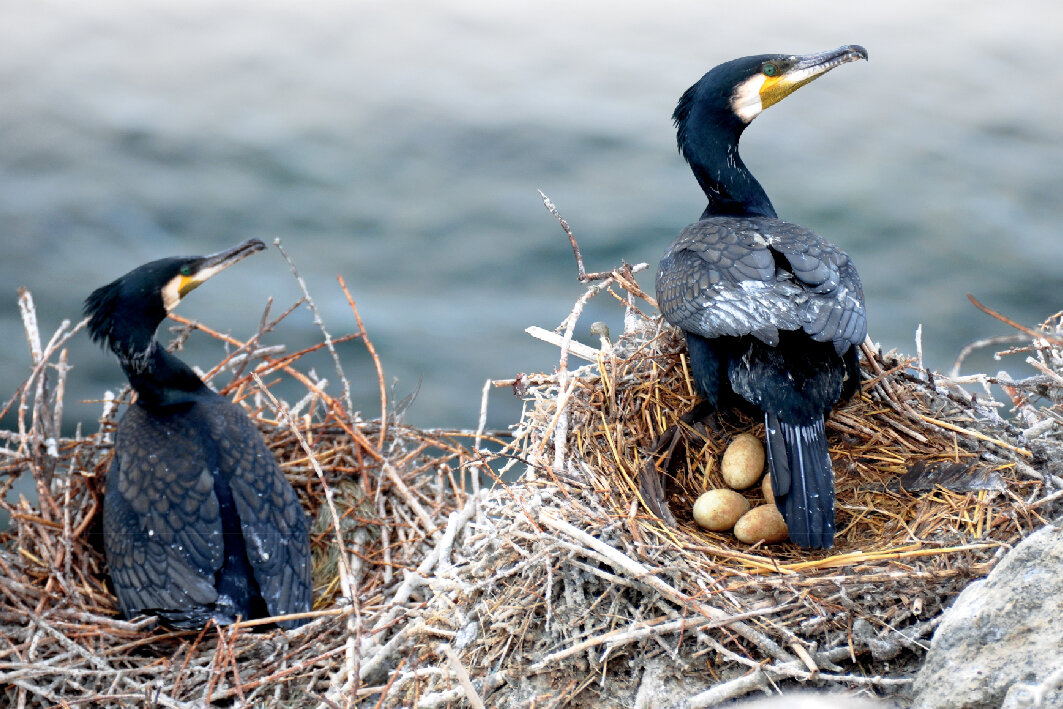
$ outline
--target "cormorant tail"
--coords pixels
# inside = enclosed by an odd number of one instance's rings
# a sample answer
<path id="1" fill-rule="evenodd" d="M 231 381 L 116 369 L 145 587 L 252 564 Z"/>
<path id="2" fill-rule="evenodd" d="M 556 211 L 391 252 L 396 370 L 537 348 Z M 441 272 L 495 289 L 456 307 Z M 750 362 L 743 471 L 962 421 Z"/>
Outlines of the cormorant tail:
<path id="1" fill-rule="evenodd" d="M 776 504 L 787 524 L 791 540 L 803 548 L 828 548 L 832 547 L 835 529 L 833 472 L 826 439 L 824 419 L 819 417 L 810 422 L 794 424 L 781 421 L 774 413 L 765 413 L 767 454 Z"/>

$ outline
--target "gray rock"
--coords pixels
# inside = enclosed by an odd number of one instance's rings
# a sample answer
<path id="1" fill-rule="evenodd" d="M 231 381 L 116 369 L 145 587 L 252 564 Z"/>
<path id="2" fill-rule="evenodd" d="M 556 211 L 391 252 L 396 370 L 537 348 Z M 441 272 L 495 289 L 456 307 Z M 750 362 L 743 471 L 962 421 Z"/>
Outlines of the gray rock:
<path id="1" fill-rule="evenodd" d="M 965 589 L 946 613 L 935 634 L 924 665 L 915 679 L 913 709 L 973 709 L 1007 707 L 1063 707 L 1063 678 L 1058 671 L 1063 665 L 1063 558 L 1063 527 L 1047 526 L 1037 531 L 1012 550 L 983 581 L 975 582 Z"/>

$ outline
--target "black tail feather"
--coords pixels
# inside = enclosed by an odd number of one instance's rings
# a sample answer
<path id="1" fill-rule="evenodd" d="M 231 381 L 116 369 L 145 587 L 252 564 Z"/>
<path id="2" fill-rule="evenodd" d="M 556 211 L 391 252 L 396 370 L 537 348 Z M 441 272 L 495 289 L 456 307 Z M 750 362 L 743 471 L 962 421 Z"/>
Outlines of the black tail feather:
<path id="1" fill-rule="evenodd" d="M 765 413 L 768 462 L 776 503 L 787 524 L 791 540 L 800 546 L 808 548 L 828 548 L 832 547 L 835 529 L 834 510 L 834 482 L 823 417 L 806 423 L 794 424 L 780 421 L 775 414 Z"/>

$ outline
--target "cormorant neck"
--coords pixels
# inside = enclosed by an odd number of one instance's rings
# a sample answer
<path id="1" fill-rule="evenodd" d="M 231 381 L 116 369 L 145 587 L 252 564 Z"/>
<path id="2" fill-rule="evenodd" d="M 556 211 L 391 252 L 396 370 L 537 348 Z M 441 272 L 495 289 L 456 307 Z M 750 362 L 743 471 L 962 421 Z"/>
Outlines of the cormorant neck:
<path id="1" fill-rule="evenodd" d="M 764 189 L 744 164 L 739 154 L 738 143 L 741 134 L 741 129 L 732 139 L 719 136 L 707 136 L 695 146 L 687 146 L 684 152 L 693 172 L 708 200 L 708 204 L 701 218 L 724 215 L 733 216 L 752 216 L 777 217 L 776 212 Z"/>
<path id="2" fill-rule="evenodd" d="M 151 340 L 144 349 L 119 351 L 116 347 L 115 352 L 131 385 L 138 395 L 138 402 L 149 409 L 165 407 L 190 402 L 210 392 L 201 379 L 182 361 L 158 345 L 153 336 Z"/>

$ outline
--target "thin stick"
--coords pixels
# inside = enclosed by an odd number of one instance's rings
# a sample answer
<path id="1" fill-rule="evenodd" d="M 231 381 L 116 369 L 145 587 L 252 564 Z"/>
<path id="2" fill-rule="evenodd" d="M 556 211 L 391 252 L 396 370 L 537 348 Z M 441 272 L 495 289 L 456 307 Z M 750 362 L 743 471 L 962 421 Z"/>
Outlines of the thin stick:
<path id="1" fill-rule="evenodd" d="M 276 238 L 273 243 L 288 264 L 291 271 L 301 289 L 314 318 L 314 322 L 322 332 L 326 346 L 332 356 L 336 370 L 343 384 L 344 400 L 348 414 L 353 412 L 350 384 L 345 374 L 339 357 L 330 334 L 326 328 L 324 322 L 316 305 L 310 294 L 305 282 L 299 273 L 295 265 L 283 247 L 280 239 Z"/>
<path id="2" fill-rule="evenodd" d="M 1027 457 L 1033 458 L 1032 452 L 1028 450 L 968 429 L 957 426 L 948 422 L 926 416 L 917 413 L 920 419 L 937 426 L 1003 447 Z"/>
<path id="3" fill-rule="evenodd" d="M 597 363 L 601 350 L 593 348 L 576 341 L 570 341 L 567 346 L 570 353 L 590 363 Z M 535 338 L 554 345 L 560 347 L 564 346 L 564 338 L 556 333 L 537 326 L 530 326 L 525 329 L 525 332 Z"/>
<path id="4" fill-rule="evenodd" d="M 445 643 L 440 648 L 446 658 L 452 670 L 457 676 L 464 690 L 466 699 L 474 709 L 485 709 L 485 706 L 472 684 L 471 679 L 468 672 L 458 657 L 457 653 L 449 643 Z"/>
<path id="5" fill-rule="evenodd" d="M 966 345 L 958 354 L 949 373 L 949 377 L 954 380 L 959 378 L 961 368 L 965 360 L 974 352 L 985 347 L 994 346 L 1019 342 L 1028 342 L 1027 338 L 1019 334 L 1010 334 L 977 340 Z"/>
<path id="6" fill-rule="evenodd" d="M 537 190 L 546 208 L 558 221 L 560 225 L 569 239 L 577 263 L 578 275 L 579 281 L 585 283 L 596 280 L 600 280 L 608 278 L 612 275 L 612 272 L 601 272 L 587 273 L 585 270 L 581 252 L 577 242 L 566 220 L 561 216 L 553 203 L 542 190 Z"/>
<path id="7" fill-rule="evenodd" d="M 921 370 L 925 373 L 926 370 L 924 361 L 922 335 L 922 323 L 919 323 L 916 328 L 915 333 L 915 341 L 918 365 L 920 370 Z"/>
<path id="8" fill-rule="evenodd" d="M 489 396 L 492 385 L 492 379 L 487 379 L 484 384 L 481 397 L 481 406 L 477 429 L 475 434 L 474 443 L 474 449 L 478 455 L 482 455 L 482 444 L 486 428 Z M 480 466 L 473 464 L 470 468 L 470 479 L 473 495 L 478 495 L 480 488 Z"/>
<path id="9" fill-rule="evenodd" d="M 767 688 L 767 679 L 763 671 L 758 669 L 749 674 L 717 685 L 706 691 L 689 698 L 685 704 L 691 709 L 700 709 L 719 706 L 724 702 L 744 696 L 754 691 Z"/>
<path id="10" fill-rule="evenodd" d="M 18 306 L 26 334 L 27 342 L 29 346 L 32 363 L 36 365 L 42 360 L 42 350 L 38 324 L 33 297 L 30 291 L 21 286 L 18 290 Z"/>
<path id="11" fill-rule="evenodd" d="M 395 469 L 393 465 L 385 461 L 382 467 L 385 475 L 403 500 L 419 519 L 427 535 L 434 538 L 440 534 L 439 527 L 420 503 Z"/>
<path id="12" fill-rule="evenodd" d="M 363 342 L 373 361 L 377 373 L 380 395 L 380 426 L 378 447 L 382 452 L 386 439 L 388 422 L 387 407 L 387 389 L 382 364 L 364 326 L 355 302 L 348 289 L 342 276 L 336 277 L 357 322 Z"/>
<path id="13" fill-rule="evenodd" d="M 68 362 L 68 350 L 64 348 L 59 352 L 59 360 L 55 367 L 57 374 L 57 380 L 55 386 L 55 396 L 53 408 L 52 434 L 57 439 L 60 437 L 62 429 L 62 421 L 64 406 L 65 388 L 67 375 L 71 368 Z"/>
<path id="14" fill-rule="evenodd" d="M 1063 376 L 1048 367 L 1033 357 L 1027 357 L 1026 362 L 1033 367 L 1042 373 L 1055 383 L 1056 387 L 1063 387 Z"/>
<path id="15" fill-rule="evenodd" d="M 1042 332 L 1038 332 L 1022 325 L 991 309 L 979 302 L 972 294 L 968 293 L 967 297 L 976 308 L 1010 326 L 1036 339 L 1043 339 L 1056 346 L 1063 346 L 1063 339 L 1052 336 Z"/>
<path id="16" fill-rule="evenodd" d="M 31 294 L 26 290 L 26 302 L 29 308 L 29 312 L 23 313 L 23 317 L 30 317 L 31 321 L 24 321 L 24 325 L 27 329 L 27 338 L 37 337 L 36 347 L 39 351 L 37 358 L 33 360 L 33 368 L 27 380 L 0 409 L 0 418 L 5 415 L 16 400 L 20 400 L 20 407 L 25 406 L 25 396 L 29 388 L 47 365 L 53 353 L 62 347 L 88 323 L 88 318 L 81 319 L 71 330 L 69 320 L 62 321 L 46 347 L 40 349 L 39 335 L 29 329 L 37 327 L 36 317 Z M 36 346 L 31 341 L 31 358 Z M 23 306 L 23 301 L 20 297 L 20 311 Z"/>
<path id="17" fill-rule="evenodd" d="M 641 640 L 647 637 L 658 636 L 678 632 L 686 633 L 695 631 L 714 624 L 712 620 L 703 617 L 691 619 L 686 618 L 665 622 L 650 621 L 634 623 L 634 627 L 612 630 L 600 635 L 590 638 L 546 656 L 527 668 L 528 673 L 540 672 L 562 660 L 599 645 L 608 644 L 609 649 Z M 735 620 L 765 616 L 770 616 L 779 611 L 780 607 L 769 607 L 734 616 Z M 626 579 L 617 578 L 629 584 Z"/>
<path id="18" fill-rule="evenodd" d="M 562 324 L 565 328 L 560 347 L 558 385 L 560 389 L 570 391 L 576 382 L 568 368 L 568 356 L 576 323 L 589 300 L 606 288 L 614 281 L 613 275 L 609 273 L 602 283 L 590 286 L 587 290 L 577 301 L 569 315 Z M 554 430 L 554 456 L 553 469 L 559 472 L 563 471 L 568 430 L 568 399 L 566 396 L 563 402 L 559 397 L 557 424 Z"/>
<path id="19" fill-rule="evenodd" d="M 246 342 L 216 330 L 198 321 L 190 319 L 175 313 L 169 313 L 166 317 L 175 322 L 194 329 L 231 345 L 236 349 L 221 362 L 206 373 L 202 379 L 209 381 L 229 362 L 242 353 L 259 333 Z M 257 356 L 268 366 L 259 373 L 263 375 L 279 370 L 296 377 L 297 372 L 290 367 L 290 363 L 327 345 L 322 342 L 292 353 L 275 358 L 269 355 L 272 348 L 263 348 L 252 351 L 251 355 Z M 333 344 L 339 344 L 359 338 L 360 334 L 348 334 L 332 340 Z M 236 379 L 220 391 L 231 389 L 250 375 L 245 375 Z"/>
<path id="20" fill-rule="evenodd" d="M 340 518 L 335 505 L 333 492 L 327 481 L 323 470 L 312 449 L 288 411 L 264 384 L 257 374 L 252 373 L 254 380 L 284 419 L 306 455 L 325 493 L 326 502 L 330 515 L 338 549 L 337 558 L 341 588 L 344 595 L 355 607 L 359 602 L 357 592 L 353 585 L 351 572 L 348 562 Z M 349 677 L 356 672 L 354 668 L 358 661 L 357 655 L 356 630 L 353 619 L 348 619 L 348 630 L 350 634 L 346 644 L 346 667 Z"/>
<path id="21" fill-rule="evenodd" d="M 268 357 L 263 357 L 266 366 L 259 371 L 245 376 L 249 378 L 262 376 L 277 370 L 285 372 L 309 390 L 318 394 L 329 409 L 335 414 L 338 425 L 349 435 L 376 461 L 383 461 L 383 455 L 367 440 L 358 427 L 346 421 L 347 414 L 340 403 L 320 389 L 318 385 L 301 372 L 293 368 L 289 363 L 303 355 L 321 348 L 324 344 L 317 344 L 278 360 Z M 239 340 L 211 329 L 201 324 L 171 313 L 169 317 L 178 322 L 190 324 L 210 335 L 238 347 L 243 344 Z M 334 344 L 359 337 L 355 334 L 335 339 Z"/>

